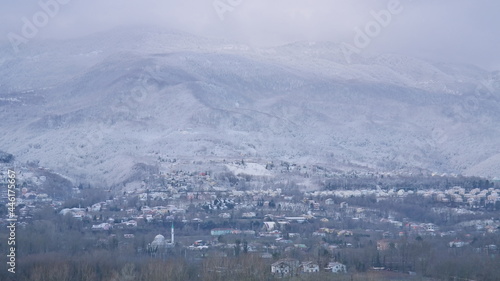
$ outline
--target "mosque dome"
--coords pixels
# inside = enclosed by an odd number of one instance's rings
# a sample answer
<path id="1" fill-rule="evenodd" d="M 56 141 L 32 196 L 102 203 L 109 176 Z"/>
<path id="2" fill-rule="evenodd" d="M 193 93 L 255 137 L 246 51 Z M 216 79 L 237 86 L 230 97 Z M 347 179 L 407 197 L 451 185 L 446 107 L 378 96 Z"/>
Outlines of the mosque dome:
<path id="1" fill-rule="evenodd" d="M 150 244 L 154 247 L 156 246 L 160 247 L 165 245 L 165 237 L 163 235 L 159 234 L 154 238 L 154 239 L 152 243 Z"/>

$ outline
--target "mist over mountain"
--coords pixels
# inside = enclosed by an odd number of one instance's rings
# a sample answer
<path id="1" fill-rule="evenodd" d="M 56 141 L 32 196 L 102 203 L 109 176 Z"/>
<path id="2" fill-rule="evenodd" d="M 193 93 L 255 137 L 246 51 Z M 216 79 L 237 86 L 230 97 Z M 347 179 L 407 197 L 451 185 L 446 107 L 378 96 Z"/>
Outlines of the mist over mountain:
<path id="1" fill-rule="evenodd" d="M 387 54 L 374 57 L 354 56 L 347 62 L 340 45 L 328 42 L 301 42 L 270 48 L 253 48 L 234 42 L 213 40 L 179 32 L 141 28 L 129 30 L 120 30 L 67 41 L 44 41 L 30 45 L 14 56 L 7 45 L 0 48 L 0 128 L 4 133 L 0 139 L 0 149 L 11 154 L 20 162 L 35 161 L 76 181 L 102 181 L 110 185 L 128 181 L 133 175 L 158 167 L 160 159 L 174 158 L 184 162 L 246 159 L 257 162 L 286 161 L 302 164 L 318 163 L 339 170 L 454 173 L 490 177 L 500 176 L 500 73 L 487 71 L 473 66 L 428 62 L 416 58 Z"/>

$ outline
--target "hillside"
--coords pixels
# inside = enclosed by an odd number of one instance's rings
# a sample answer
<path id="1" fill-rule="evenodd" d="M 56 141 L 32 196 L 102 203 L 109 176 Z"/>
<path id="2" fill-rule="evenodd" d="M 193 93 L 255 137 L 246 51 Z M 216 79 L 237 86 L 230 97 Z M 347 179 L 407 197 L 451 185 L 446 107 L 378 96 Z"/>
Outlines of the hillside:
<path id="1" fill-rule="evenodd" d="M 108 184 L 118 184 L 130 179 L 139 163 L 151 167 L 159 165 L 158 158 L 175 158 L 188 163 L 194 161 L 244 159 L 262 163 L 281 160 L 307 164 L 317 163 L 341 170 L 454 173 L 492 177 L 500 175 L 500 84 L 500 75 L 471 66 L 427 62 L 419 59 L 387 54 L 374 57 L 356 57 L 350 64 L 346 62 L 339 45 L 327 42 L 302 42 L 269 48 L 254 48 L 235 43 L 202 38 L 183 33 L 142 28 L 129 31 L 120 30 L 69 41 L 49 41 L 35 42 L 16 55 L 11 54 L 8 44 L 0 47 L 0 109 L 1 127 L 0 149 L 12 154 L 19 162 L 35 161 L 77 181 L 102 181 Z"/>

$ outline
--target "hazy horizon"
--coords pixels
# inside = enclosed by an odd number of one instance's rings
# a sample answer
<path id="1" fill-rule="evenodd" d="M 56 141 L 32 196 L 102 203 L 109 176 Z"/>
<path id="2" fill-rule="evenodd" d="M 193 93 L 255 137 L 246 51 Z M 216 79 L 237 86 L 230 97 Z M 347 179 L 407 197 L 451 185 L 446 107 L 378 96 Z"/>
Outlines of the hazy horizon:
<path id="1" fill-rule="evenodd" d="M 264 46 L 279 45 L 299 41 L 329 41 L 345 45 L 356 46 L 355 41 L 360 31 L 366 34 L 371 27 L 372 34 L 358 51 L 364 55 L 387 53 L 406 55 L 434 61 L 476 65 L 488 70 L 500 70 L 500 58 L 495 55 L 500 46 L 500 33 L 497 16 L 500 6 L 500 2 L 490 0 L 472 3 L 468 1 L 443 1 L 379 0 L 367 2 L 318 0 L 305 3 L 301 1 L 275 1 L 271 3 L 261 0 L 240 0 L 192 1 L 188 3 L 181 1 L 120 1 L 114 0 L 103 3 L 97 1 L 43 0 L 26 2 L 11 2 L 4 4 L 1 13 L 2 23 L 0 27 L 1 41 L 9 43 L 16 34 L 25 39 L 18 45 L 21 49 L 28 44 L 36 44 L 37 40 L 47 38 L 59 39 L 74 38 L 125 27 L 138 26 L 152 26 L 182 31 L 205 37 L 229 39 L 253 46 Z M 22 35 L 27 20 L 32 23 L 37 19 L 41 24 L 31 38 Z M 395 13 L 387 14 L 391 9 Z"/>

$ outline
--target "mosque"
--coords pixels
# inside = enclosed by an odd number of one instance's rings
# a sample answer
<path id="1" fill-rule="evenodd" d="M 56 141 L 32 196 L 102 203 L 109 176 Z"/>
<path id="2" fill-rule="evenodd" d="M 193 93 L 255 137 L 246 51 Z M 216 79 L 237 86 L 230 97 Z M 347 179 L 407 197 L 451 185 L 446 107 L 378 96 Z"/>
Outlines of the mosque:
<path id="1" fill-rule="evenodd" d="M 148 251 L 152 256 L 158 254 L 163 255 L 161 254 L 165 253 L 168 248 L 173 248 L 175 244 L 174 235 L 174 225 L 172 221 L 171 232 L 171 237 L 170 241 L 167 241 L 163 235 L 159 234 L 155 236 L 154 240 L 150 243 L 148 245 Z"/>

